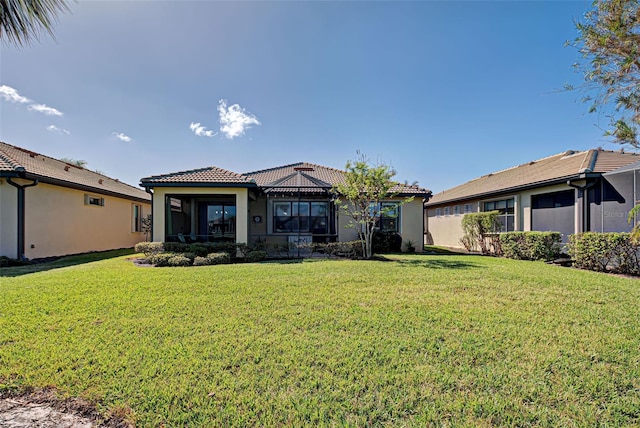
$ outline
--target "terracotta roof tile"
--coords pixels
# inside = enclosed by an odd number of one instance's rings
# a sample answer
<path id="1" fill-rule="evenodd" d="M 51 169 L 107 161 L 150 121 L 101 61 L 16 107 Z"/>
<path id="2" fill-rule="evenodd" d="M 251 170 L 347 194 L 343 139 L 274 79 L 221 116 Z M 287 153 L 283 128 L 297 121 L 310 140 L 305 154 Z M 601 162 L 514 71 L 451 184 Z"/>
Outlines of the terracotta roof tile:
<path id="1" fill-rule="evenodd" d="M 340 183 L 344 183 L 344 171 L 306 162 L 300 162 L 292 164 L 241 174 L 215 167 L 210 167 L 143 178 L 140 183 L 149 186 L 167 184 L 186 184 L 190 183 L 218 185 L 223 184 L 253 184 L 264 189 L 269 192 L 291 192 L 293 187 L 299 186 L 305 193 L 312 193 L 325 192 Z M 416 186 L 411 186 L 400 184 L 394 187 L 393 191 L 405 194 L 422 196 L 431 192 Z"/>
<path id="2" fill-rule="evenodd" d="M 288 176 L 295 175 L 298 171 L 302 172 L 307 176 L 325 183 L 329 184 L 329 188 L 339 183 L 344 183 L 344 172 L 340 170 L 332 168 L 304 162 L 291 164 L 258 171 L 250 172 L 244 174 L 254 179 L 259 186 L 268 186 Z"/>
<path id="3" fill-rule="evenodd" d="M 183 171 L 143 178 L 141 182 L 145 184 L 162 183 L 196 183 L 200 184 L 205 183 L 218 184 L 222 183 L 235 184 L 239 184 L 252 183 L 252 180 L 244 175 L 240 174 L 220 168 L 212 166 L 198 169 Z"/>
<path id="4" fill-rule="evenodd" d="M 42 181 L 54 181 L 59 184 L 67 184 L 71 186 L 82 186 L 98 193 L 110 193 L 145 200 L 150 200 L 150 195 L 143 190 L 87 169 L 69 164 L 62 161 L 2 142 L 0 142 L 0 173 L 24 173 L 30 176 L 34 176 Z"/>
<path id="5" fill-rule="evenodd" d="M 429 200 L 428 205 L 432 206 L 447 202 L 473 198 L 488 194 L 507 191 L 525 186 L 563 180 L 587 172 L 603 173 L 611 171 L 620 167 L 640 160 L 640 154 L 617 152 L 592 149 L 585 151 L 568 151 L 483 176 L 436 194 Z"/>

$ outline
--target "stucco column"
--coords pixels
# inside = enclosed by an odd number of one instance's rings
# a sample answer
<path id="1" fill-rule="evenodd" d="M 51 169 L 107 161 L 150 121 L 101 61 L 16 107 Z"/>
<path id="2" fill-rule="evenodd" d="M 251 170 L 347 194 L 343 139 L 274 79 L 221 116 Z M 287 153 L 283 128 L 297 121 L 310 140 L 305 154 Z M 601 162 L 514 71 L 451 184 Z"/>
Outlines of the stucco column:
<path id="1" fill-rule="evenodd" d="M 248 196 L 248 189 L 244 188 L 245 189 L 238 189 L 236 195 L 236 243 L 248 243 L 248 221 L 249 217 Z"/>

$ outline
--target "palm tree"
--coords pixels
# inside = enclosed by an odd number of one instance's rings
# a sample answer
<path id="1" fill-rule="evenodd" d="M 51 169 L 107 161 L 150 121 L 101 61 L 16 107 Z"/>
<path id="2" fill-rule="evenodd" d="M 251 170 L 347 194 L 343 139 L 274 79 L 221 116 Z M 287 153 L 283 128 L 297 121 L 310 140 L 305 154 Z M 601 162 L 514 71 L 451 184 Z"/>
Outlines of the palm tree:
<path id="1" fill-rule="evenodd" d="M 68 4 L 70 0 L 0 0 L 0 40 L 5 43 L 13 44 L 19 46 L 29 45 L 34 40 L 38 40 L 41 32 L 45 30 L 54 38 L 53 25 L 57 20 L 57 14 L 61 12 L 69 11 Z"/>

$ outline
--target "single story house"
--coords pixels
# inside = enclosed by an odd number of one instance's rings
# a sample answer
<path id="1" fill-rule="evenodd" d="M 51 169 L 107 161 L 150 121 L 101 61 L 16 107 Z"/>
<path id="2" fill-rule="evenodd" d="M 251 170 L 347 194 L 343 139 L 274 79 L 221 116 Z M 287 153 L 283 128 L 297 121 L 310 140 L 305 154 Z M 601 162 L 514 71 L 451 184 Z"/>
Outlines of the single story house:
<path id="1" fill-rule="evenodd" d="M 299 243 L 349 241 L 358 239 L 356 229 L 346 227 L 349 223 L 349 217 L 339 211 L 333 189 L 335 185 L 344 181 L 345 171 L 309 163 L 302 162 L 268 169 L 240 174 L 216 167 L 210 167 L 142 178 L 140 185 L 152 192 L 153 216 L 152 236 L 154 241 L 204 241 L 208 242 L 223 241 L 252 244 L 257 242 L 282 243 Z M 386 231 L 394 231 L 401 235 L 404 242 L 421 243 L 424 235 L 423 217 L 423 205 L 430 195 L 430 191 L 416 186 L 398 184 L 392 190 L 396 195 L 383 203 L 394 204 L 406 197 L 414 196 L 413 201 L 397 207 L 394 215 L 380 219 L 380 229 Z"/>
<path id="2" fill-rule="evenodd" d="M 460 240 L 463 235 L 461 224 L 464 213 L 499 210 L 503 231 L 557 231 L 562 233 L 564 242 L 568 241 L 568 235 L 584 231 L 629 231 L 633 227 L 627 221 L 627 215 L 638 199 L 636 195 L 636 173 L 632 170 L 621 170 L 624 166 L 637 165 L 640 161 L 640 154 L 618 151 L 607 151 L 599 148 L 583 151 L 568 151 L 489 174 L 436 194 L 425 205 L 425 243 L 455 248 L 463 248 Z"/>
<path id="3" fill-rule="evenodd" d="M 78 166 L 2 142 L 0 142 L 0 255 L 12 258 L 32 259 L 132 247 L 138 242 L 145 240 L 141 219 L 151 212 L 150 195 L 143 190 Z"/>

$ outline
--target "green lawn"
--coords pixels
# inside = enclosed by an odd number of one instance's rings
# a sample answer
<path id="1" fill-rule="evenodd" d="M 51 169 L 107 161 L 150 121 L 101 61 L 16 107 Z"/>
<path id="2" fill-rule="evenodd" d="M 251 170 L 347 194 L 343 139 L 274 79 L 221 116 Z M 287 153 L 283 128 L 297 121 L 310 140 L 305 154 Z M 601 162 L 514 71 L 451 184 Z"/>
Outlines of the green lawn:
<path id="1" fill-rule="evenodd" d="M 498 426 L 640 426 L 640 280 L 546 265 L 542 263 L 459 255 L 389 256 L 393 261 L 316 261 L 228 265 L 182 268 L 142 268 L 121 257 L 34 273 L 0 278 L 0 391 L 52 386 L 70 396 L 80 396 L 96 402 L 101 412 L 129 413 L 138 426 L 381 426 Z"/>

